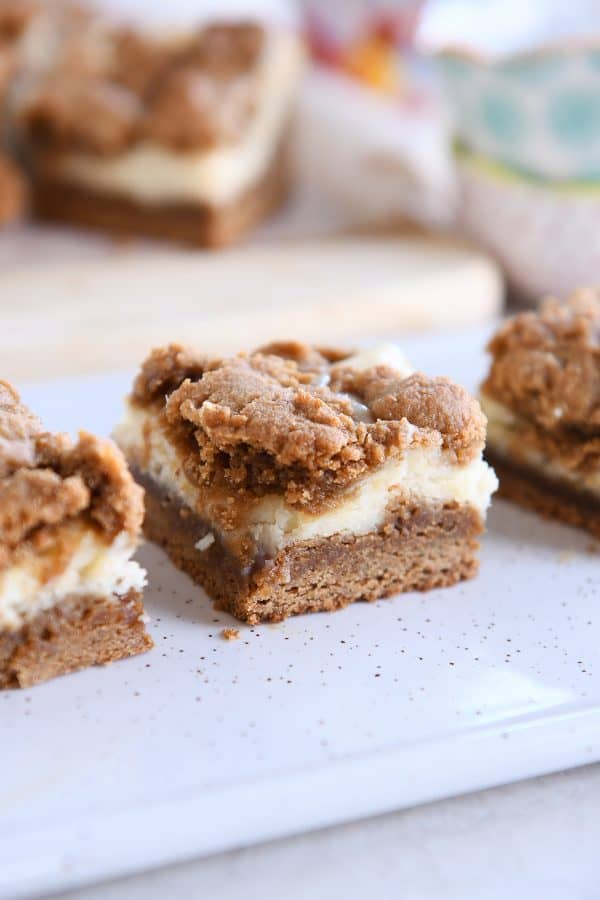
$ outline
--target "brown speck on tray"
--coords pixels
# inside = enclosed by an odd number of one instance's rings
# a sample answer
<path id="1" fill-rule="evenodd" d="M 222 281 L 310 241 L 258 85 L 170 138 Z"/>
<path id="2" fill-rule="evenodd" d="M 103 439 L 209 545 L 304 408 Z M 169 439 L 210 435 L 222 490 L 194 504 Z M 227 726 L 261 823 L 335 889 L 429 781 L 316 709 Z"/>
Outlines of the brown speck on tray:
<path id="1" fill-rule="evenodd" d="M 222 638 L 227 641 L 233 641 L 239 639 L 240 633 L 238 629 L 234 628 L 224 628 L 221 633 Z"/>

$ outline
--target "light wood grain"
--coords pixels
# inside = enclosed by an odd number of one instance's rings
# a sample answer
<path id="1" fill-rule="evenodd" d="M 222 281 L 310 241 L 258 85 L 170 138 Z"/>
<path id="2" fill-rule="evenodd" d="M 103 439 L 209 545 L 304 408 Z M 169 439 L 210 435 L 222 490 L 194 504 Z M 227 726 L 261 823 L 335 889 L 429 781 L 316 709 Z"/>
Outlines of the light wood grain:
<path id="1" fill-rule="evenodd" d="M 251 347 L 274 338 L 296 338 L 311 341 L 348 344 L 369 336 L 395 331 L 458 326 L 487 321 L 499 312 L 504 288 L 498 270 L 486 257 L 459 244 L 422 237 L 369 239 L 356 237 L 283 243 L 278 246 L 253 246 L 214 254 L 158 253 L 5 271 L 0 274 L 0 376 L 16 381 L 135 366 L 151 347 L 171 340 L 192 343 L 217 353 Z"/>

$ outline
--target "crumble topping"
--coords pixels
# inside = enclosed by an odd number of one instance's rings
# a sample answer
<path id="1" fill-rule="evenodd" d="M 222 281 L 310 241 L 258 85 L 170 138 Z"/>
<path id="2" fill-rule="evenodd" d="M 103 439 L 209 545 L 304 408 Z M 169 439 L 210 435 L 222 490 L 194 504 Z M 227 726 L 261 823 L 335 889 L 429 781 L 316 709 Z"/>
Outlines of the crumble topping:
<path id="1" fill-rule="evenodd" d="M 19 103 L 18 120 L 24 136 L 34 144 L 57 151 L 80 150 L 101 155 L 117 154 L 139 140 L 148 139 L 177 150 L 202 149 L 237 140 L 253 113 L 255 106 L 257 64 L 265 43 L 264 30 L 255 24 L 231 24 L 209 26 L 182 39 L 169 42 L 148 39 L 124 29 L 90 31 L 82 27 L 80 34 L 70 38 L 69 53 L 62 54 L 49 80 L 47 76 L 33 85 Z M 82 44 L 82 52 L 77 52 L 77 41 Z M 91 53 L 95 41 L 98 53 Z M 93 56 L 95 65 L 86 65 Z"/>
<path id="2" fill-rule="evenodd" d="M 155 404 L 174 446 L 179 449 L 185 474 L 192 482 L 210 487 L 235 487 L 237 499 L 258 497 L 273 491 L 281 493 L 290 506 L 314 510 L 392 457 L 401 457 L 409 446 L 444 447 L 462 464 L 472 460 L 483 448 L 486 422 L 476 401 L 451 381 L 415 374 L 402 379 L 392 367 L 378 365 L 358 372 L 343 364 L 348 352 L 313 348 L 291 342 L 269 345 L 260 351 L 223 360 L 210 360 L 178 345 L 152 352 L 135 383 L 132 400 L 141 406 Z"/>
<path id="3" fill-rule="evenodd" d="M 218 360 L 212 360 L 207 356 L 201 355 L 189 348 L 176 344 L 172 344 L 166 347 L 154 349 L 143 363 L 141 369 L 134 382 L 132 400 L 140 405 L 148 405 L 156 401 L 162 404 L 166 396 L 178 387 L 186 379 L 198 379 L 202 377 L 204 371 L 219 364 Z"/>
<path id="4" fill-rule="evenodd" d="M 38 148 L 56 149 L 61 146 L 68 146 L 73 150 L 108 155 L 119 150 L 129 142 L 135 132 L 139 110 L 139 105 L 135 96 L 120 86 L 84 79 L 77 79 L 64 75 L 48 79 L 43 86 L 36 91 L 35 100 L 27 107 L 26 118 L 28 134 Z"/>
<path id="5" fill-rule="evenodd" d="M 21 404 L 19 396 L 13 386 L 4 381 L 0 380 L 0 478 L 4 478 L 20 466 L 33 467 L 35 459 L 34 448 L 34 437 L 43 432 L 43 427 L 38 417 Z"/>
<path id="6" fill-rule="evenodd" d="M 332 377 L 331 386 L 333 390 L 352 393 L 362 400 L 376 419 L 391 420 L 407 419 L 411 424 L 426 430 L 440 433 L 443 447 L 454 452 L 459 462 L 470 461 L 484 444 L 486 431 L 486 420 L 477 401 L 461 386 L 444 377 L 430 377 L 417 372 L 404 378 L 387 366 L 376 366 L 358 372 L 340 367 Z"/>
<path id="7" fill-rule="evenodd" d="M 148 97 L 155 90 L 161 79 L 170 70 L 173 59 L 181 55 L 182 47 L 181 41 L 160 43 L 149 39 L 129 28 L 125 28 L 112 33 L 109 37 L 111 48 L 110 67 L 101 76 L 108 77 L 140 98 Z"/>
<path id="8" fill-rule="evenodd" d="M 91 494 L 80 476 L 62 477 L 54 471 L 47 469 L 19 469 L 12 475 L 5 478 L 0 486 L 0 534 L 4 543 L 14 547 L 23 540 L 36 527 L 55 524 L 77 515 L 89 505 Z"/>
<path id="9" fill-rule="evenodd" d="M 143 517 L 142 490 L 133 482 L 121 453 L 112 443 L 82 432 L 76 445 L 65 435 L 54 435 L 44 431 L 42 423 L 22 404 L 16 391 L 8 383 L 0 382 L 0 566 L 7 565 L 13 552 L 24 541 L 39 540 L 45 526 L 54 526 L 83 515 L 98 527 L 110 540 L 122 530 L 137 536 Z"/>
<path id="10" fill-rule="evenodd" d="M 331 364 L 339 362 L 350 356 L 350 352 L 334 348 L 312 347 L 296 341 L 281 341 L 270 343 L 259 348 L 254 352 L 266 355 L 273 355 L 296 362 L 299 370 L 318 371 L 325 369 Z"/>
<path id="11" fill-rule="evenodd" d="M 186 37 L 168 41 L 153 40 L 130 29 L 114 30 L 111 35 L 113 58 L 107 74 L 119 83 L 125 85 L 141 97 L 150 97 L 158 87 L 166 74 L 179 68 L 190 68 L 216 79 L 225 80 L 249 73 L 257 63 L 264 47 L 265 33 L 261 26 L 251 23 L 229 23 L 210 25 Z"/>
<path id="12" fill-rule="evenodd" d="M 235 628 L 224 628 L 221 633 L 222 638 L 227 641 L 231 641 L 236 640 L 240 638 L 240 633 L 239 629 Z"/>
<path id="13" fill-rule="evenodd" d="M 481 391 L 548 433 L 554 442 L 600 438 L 600 294 L 597 290 L 583 289 L 575 292 L 564 304 L 552 298 L 544 302 L 539 311 L 520 314 L 507 322 L 489 343 L 488 350 L 492 356 L 491 371 Z"/>
<path id="14" fill-rule="evenodd" d="M 256 64 L 264 47 L 265 33 L 260 25 L 249 23 L 231 24 L 217 23 L 204 28 L 193 37 L 184 55 L 185 59 L 216 78 L 228 78 L 249 70 Z"/>
<path id="15" fill-rule="evenodd" d="M 232 79 L 217 81 L 211 76 L 189 65 L 168 73 L 148 103 L 147 109 L 139 128 L 143 135 L 166 146 L 182 151 L 234 141 L 242 132 L 255 107 L 254 87 L 248 78 Z"/>

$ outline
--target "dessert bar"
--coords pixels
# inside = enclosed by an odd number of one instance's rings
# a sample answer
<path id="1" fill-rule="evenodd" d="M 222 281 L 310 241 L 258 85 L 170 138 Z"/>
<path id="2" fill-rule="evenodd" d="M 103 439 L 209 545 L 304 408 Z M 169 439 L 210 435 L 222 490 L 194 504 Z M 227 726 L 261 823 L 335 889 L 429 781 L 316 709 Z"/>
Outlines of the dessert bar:
<path id="1" fill-rule="evenodd" d="M 142 595 L 146 574 L 131 558 L 140 536 L 143 513 L 143 496 L 127 469 L 121 453 L 112 443 L 82 432 L 76 444 L 66 436 L 47 433 L 38 419 L 22 404 L 12 386 L 0 381 L 0 688 L 24 687 L 98 663 L 106 663 L 148 650 L 153 642 L 146 632 Z"/>
<path id="2" fill-rule="evenodd" d="M 336 609 L 357 600 L 373 600 L 399 592 L 448 586 L 476 574 L 478 541 L 496 478 L 482 458 L 486 422 L 475 399 L 447 378 L 429 377 L 413 371 L 394 344 L 352 355 L 345 351 L 313 348 L 297 343 L 280 343 L 227 359 L 214 359 L 176 345 L 154 351 L 144 363 L 115 436 L 146 495 L 145 532 L 225 610 L 249 624 L 311 611 Z"/>
<path id="3" fill-rule="evenodd" d="M 525 312 L 505 322 L 488 346 L 492 361 L 489 374 L 481 389 L 481 404 L 489 420 L 486 456 L 497 470 L 500 480 L 500 495 L 547 516 L 581 527 L 600 538 L 600 297 L 596 291 L 580 290 L 564 303 L 551 299 L 543 303 L 538 312 Z"/>
<path id="4" fill-rule="evenodd" d="M 14 113 L 18 143 L 32 175 L 34 210 L 43 218 L 98 228 L 114 233 L 168 238 L 199 245 L 220 246 L 234 241 L 280 202 L 286 187 L 286 144 L 303 57 L 300 40 L 291 32 L 248 23 L 216 23 L 181 34 L 152 35 L 111 25 L 103 20 L 82 26 L 78 36 L 82 48 L 78 54 L 74 38 L 55 66 L 20 90 Z"/>

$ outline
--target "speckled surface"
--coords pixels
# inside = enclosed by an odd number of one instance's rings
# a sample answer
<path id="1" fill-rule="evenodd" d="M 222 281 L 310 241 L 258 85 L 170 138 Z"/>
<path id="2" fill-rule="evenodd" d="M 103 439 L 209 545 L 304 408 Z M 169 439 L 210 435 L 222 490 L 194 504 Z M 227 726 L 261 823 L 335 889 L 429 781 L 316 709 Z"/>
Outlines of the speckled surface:
<path id="1" fill-rule="evenodd" d="M 46 888 L 57 888 L 374 813 L 600 759 L 600 698 L 598 634 L 600 587 L 598 551 L 587 536 L 497 502 L 491 513 L 478 580 L 454 588 L 353 607 L 338 613 L 296 618 L 275 626 L 246 627 L 213 610 L 207 599 L 153 547 L 147 545 L 139 553 L 152 578 L 146 602 L 157 647 L 152 653 L 99 670 L 91 670 L 27 691 L 0 694 L 0 726 L 5 777 L 0 789 L 0 871 L 0 896 L 15 897 Z M 119 415 L 119 398 L 128 385 L 127 376 L 112 376 L 25 389 L 24 396 L 52 427 L 73 428 L 78 424 L 104 432 Z M 446 339 L 412 339 L 403 344 L 417 365 L 432 373 L 451 374 L 473 387 L 484 367 L 482 332 Z M 241 630 L 238 640 L 226 641 L 220 632 L 233 625 Z M 79 401 L 93 390 L 95 402 L 78 413 Z"/>

